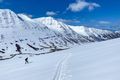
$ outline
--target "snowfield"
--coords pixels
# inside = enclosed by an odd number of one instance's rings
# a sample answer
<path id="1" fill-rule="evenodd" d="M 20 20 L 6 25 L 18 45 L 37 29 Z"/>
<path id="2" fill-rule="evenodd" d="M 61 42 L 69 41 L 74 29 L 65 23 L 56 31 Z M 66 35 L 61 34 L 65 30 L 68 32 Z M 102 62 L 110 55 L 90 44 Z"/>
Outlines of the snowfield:
<path id="1" fill-rule="evenodd" d="M 24 60 L 27 56 L 28 58 L 28 55 L 20 55 L 13 58 L 9 60 L 1 61 L 0 62 L 0 80 L 120 80 L 120 39 L 113 39 L 115 40 L 110 40 L 102 42 L 98 42 L 84 45 L 79 46 L 75 46 L 74 48 L 66 50 L 53 53 L 44 55 L 36 56 L 32 56 L 34 55 L 29 56 L 29 61 L 31 63 L 25 65 Z"/>

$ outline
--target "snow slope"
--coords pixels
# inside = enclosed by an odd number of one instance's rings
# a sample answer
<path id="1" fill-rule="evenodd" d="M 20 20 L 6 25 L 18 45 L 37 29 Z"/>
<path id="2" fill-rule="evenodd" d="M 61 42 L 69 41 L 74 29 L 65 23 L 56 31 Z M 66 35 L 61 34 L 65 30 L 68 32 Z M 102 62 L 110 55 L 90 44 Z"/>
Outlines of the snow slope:
<path id="1" fill-rule="evenodd" d="M 93 43 L 80 46 L 74 46 L 74 48 L 69 49 L 51 54 L 36 56 L 32 56 L 32 54 L 29 58 L 30 64 L 24 64 L 24 59 L 29 55 L 21 55 L 17 56 L 12 59 L 3 61 L 0 62 L 0 79 L 3 80 L 120 80 L 120 75 L 119 77 L 120 71 L 120 53 L 119 55 L 120 49 L 119 50 L 120 43 L 120 39 L 113 39 L 115 40 L 110 40 L 102 42 Z M 7 74 L 7 78 L 6 76 Z"/>
<path id="2" fill-rule="evenodd" d="M 119 44 L 120 39 L 117 39 L 113 40 L 92 44 L 82 46 L 78 48 L 74 49 L 71 51 L 68 52 L 72 54 L 72 55 L 70 59 L 68 60 L 66 65 L 64 66 L 67 68 L 63 69 L 63 74 L 64 72 L 63 77 L 64 79 L 62 80 L 120 80 L 120 75 L 119 77 L 120 71 L 120 63 L 119 65 L 120 60 L 120 56 L 119 51 L 120 53 L 119 47 L 120 49 L 120 42 Z"/>

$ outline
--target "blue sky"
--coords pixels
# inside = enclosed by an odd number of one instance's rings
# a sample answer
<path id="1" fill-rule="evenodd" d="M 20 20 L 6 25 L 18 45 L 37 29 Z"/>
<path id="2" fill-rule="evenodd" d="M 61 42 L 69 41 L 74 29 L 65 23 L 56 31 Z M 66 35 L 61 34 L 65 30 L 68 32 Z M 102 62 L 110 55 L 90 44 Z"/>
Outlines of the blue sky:
<path id="1" fill-rule="evenodd" d="M 45 16 L 52 16 L 64 22 L 75 25 L 92 25 L 90 26 L 97 25 L 115 25 L 119 23 L 120 21 L 120 0 L 0 0 L 0 8 L 4 9 L 8 8 L 17 13 L 23 13 L 27 14 L 32 17 L 35 18 Z"/>

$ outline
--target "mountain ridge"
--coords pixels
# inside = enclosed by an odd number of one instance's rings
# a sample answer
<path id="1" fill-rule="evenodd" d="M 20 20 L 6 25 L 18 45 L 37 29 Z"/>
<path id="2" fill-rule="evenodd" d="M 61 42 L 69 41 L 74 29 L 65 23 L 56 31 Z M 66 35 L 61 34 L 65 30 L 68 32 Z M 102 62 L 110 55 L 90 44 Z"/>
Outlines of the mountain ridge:
<path id="1" fill-rule="evenodd" d="M 1 9 L 0 12 L 0 46 L 0 56 L 3 58 L 10 57 L 14 54 L 28 53 L 37 54 L 49 52 L 53 52 L 59 50 L 70 48 L 74 45 L 75 45 L 98 41 L 102 41 L 116 38 L 120 37 L 120 33 L 118 32 L 114 32 L 92 28 L 82 27 L 82 29 L 77 29 L 77 30 L 82 31 L 83 28 L 84 33 L 88 34 L 87 35 L 83 35 L 82 32 L 79 32 L 75 30 L 75 26 L 68 25 L 55 19 L 51 17 L 45 17 L 34 19 L 32 19 L 23 14 L 17 14 L 10 10 L 6 9 Z M 81 28 L 80 25 L 79 28 Z"/>
<path id="2" fill-rule="evenodd" d="M 120 36 L 117 35 L 116 37 L 116 32 L 111 31 L 107 30 L 98 29 L 94 28 L 90 28 L 83 26 L 76 26 L 68 25 L 62 22 L 56 20 L 58 19 L 55 19 L 51 17 L 41 17 L 43 18 L 38 18 L 34 20 L 42 23 L 47 26 L 48 26 L 53 29 L 57 29 L 56 28 L 57 25 L 58 27 L 57 28 L 60 28 L 62 26 L 67 26 L 68 27 L 77 33 L 81 35 L 86 37 L 90 37 L 92 40 L 92 41 L 96 39 L 97 41 L 111 39 L 115 37 L 115 38 Z M 55 25 L 54 23 L 55 21 Z M 107 37 L 108 36 L 110 37 Z"/>

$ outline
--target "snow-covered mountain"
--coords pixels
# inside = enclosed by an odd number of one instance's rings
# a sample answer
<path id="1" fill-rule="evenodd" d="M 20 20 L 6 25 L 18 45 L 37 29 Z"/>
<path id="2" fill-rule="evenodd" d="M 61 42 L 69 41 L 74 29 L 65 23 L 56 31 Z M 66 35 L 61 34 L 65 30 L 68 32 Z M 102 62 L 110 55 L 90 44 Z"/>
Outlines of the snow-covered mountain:
<path id="1" fill-rule="evenodd" d="M 10 56 L 10 54 L 28 53 L 36 53 L 38 54 L 42 52 L 46 52 L 46 50 L 50 50 L 51 49 L 56 47 L 54 46 L 60 47 L 60 49 L 64 48 L 68 46 L 67 44 L 67 40 L 65 40 L 63 36 L 57 36 L 60 34 L 57 34 L 46 26 L 36 22 L 33 20 L 22 14 L 16 14 L 12 11 L 7 9 L 5 10 L 0 10 L 0 18 L 1 20 L 0 25 L 1 23 L 0 28 L 0 56 L 6 57 Z"/>
<path id="2" fill-rule="evenodd" d="M 119 33 L 115 33 L 110 31 L 103 30 L 90 28 L 85 27 L 76 27 L 68 25 L 55 19 L 51 17 L 45 17 L 34 19 L 32 19 L 23 14 L 17 14 L 12 11 L 8 9 L 0 9 L 0 47 L 0 55 L 2 58 L 9 57 L 13 57 L 13 54 L 19 54 L 23 53 L 25 54 L 32 53 L 37 54 L 47 52 L 64 49 L 68 48 L 75 44 L 80 44 L 90 42 L 99 41 L 104 40 L 111 39 L 119 37 Z M 78 29 L 75 28 L 79 28 L 79 32 Z M 86 34 L 83 34 L 84 33 Z"/>
<path id="3" fill-rule="evenodd" d="M 88 42 L 90 41 L 88 40 L 82 36 L 78 34 L 74 31 L 68 27 L 66 27 L 61 31 L 55 31 L 48 26 L 47 26 L 32 19 L 31 19 L 25 15 L 21 14 L 16 14 L 12 11 L 7 9 L 1 9 L 0 12 L 0 21 L 1 19 L 0 26 L 0 56 L 5 57 L 7 57 L 14 56 L 10 54 L 30 53 L 33 53 L 38 54 L 43 52 L 47 52 L 57 50 L 68 48 L 70 47 L 70 45 L 83 43 Z M 66 28 L 68 28 L 68 29 L 64 29 Z M 67 32 L 66 33 L 66 34 L 63 33 Z"/>
<path id="4" fill-rule="evenodd" d="M 63 36 L 64 36 L 66 40 L 67 38 L 67 41 L 71 42 L 71 41 L 75 43 L 80 43 L 89 42 L 89 39 L 88 39 L 84 36 L 80 34 L 79 34 L 72 29 L 71 29 L 69 25 L 66 24 L 56 20 L 57 19 L 55 19 L 51 17 L 44 17 L 35 19 L 33 20 L 35 21 L 43 24 L 57 33 L 59 33 Z"/>
<path id="5" fill-rule="evenodd" d="M 94 28 L 90 28 L 83 26 L 74 26 L 68 25 L 62 22 L 58 21 L 55 19 L 51 17 L 44 17 L 35 19 L 34 20 L 43 24 L 56 31 L 59 31 L 63 33 L 64 34 L 69 34 L 73 35 L 75 32 L 80 35 L 85 37 L 85 39 L 87 39 L 89 41 L 99 41 L 104 40 L 111 39 L 115 38 L 120 37 L 119 35 L 116 35 L 116 33 L 111 31 L 99 29 Z"/>
<path id="6" fill-rule="evenodd" d="M 90 37 L 88 38 L 95 40 L 93 41 L 98 41 L 111 39 L 115 38 L 120 37 L 120 35 L 117 35 L 116 32 L 109 31 L 107 30 L 103 30 L 94 28 L 90 28 L 83 26 L 70 26 L 71 28 L 79 34 L 86 36 Z M 118 34 L 119 34 L 119 33 L 118 32 Z"/>

